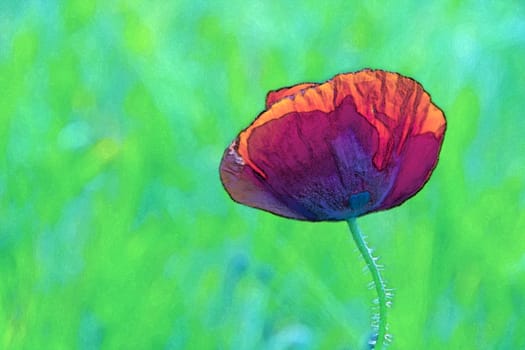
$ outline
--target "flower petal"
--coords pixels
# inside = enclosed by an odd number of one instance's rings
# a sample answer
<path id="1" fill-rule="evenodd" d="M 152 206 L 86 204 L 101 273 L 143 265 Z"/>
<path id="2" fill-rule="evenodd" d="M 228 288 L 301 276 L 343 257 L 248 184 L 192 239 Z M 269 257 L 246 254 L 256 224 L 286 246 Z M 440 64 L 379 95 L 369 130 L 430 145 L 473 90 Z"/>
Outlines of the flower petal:
<path id="1" fill-rule="evenodd" d="M 398 74 L 377 70 L 364 70 L 356 73 L 341 74 L 322 84 L 305 83 L 271 92 L 267 95 L 266 108 L 238 137 L 226 151 L 221 162 L 221 180 L 233 199 L 241 203 L 287 217 L 304 220 L 342 220 L 398 205 L 418 192 L 428 179 L 437 162 L 446 126 L 444 115 L 431 101 L 430 97 L 416 81 Z"/>

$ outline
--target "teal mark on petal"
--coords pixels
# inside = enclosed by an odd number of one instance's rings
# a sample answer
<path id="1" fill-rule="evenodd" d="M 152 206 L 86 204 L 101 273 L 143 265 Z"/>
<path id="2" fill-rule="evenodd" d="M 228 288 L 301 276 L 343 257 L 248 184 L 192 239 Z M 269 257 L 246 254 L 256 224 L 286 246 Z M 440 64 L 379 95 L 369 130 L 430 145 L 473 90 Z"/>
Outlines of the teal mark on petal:
<path id="1" fill-rule="evenodd" d="M 350 208 L 355 211 L 359 211 L 363 209 L 369 204 L 370 200 L 370 194 L 368 191 L 364 191 L 351 195 L 349 200 Z"/>

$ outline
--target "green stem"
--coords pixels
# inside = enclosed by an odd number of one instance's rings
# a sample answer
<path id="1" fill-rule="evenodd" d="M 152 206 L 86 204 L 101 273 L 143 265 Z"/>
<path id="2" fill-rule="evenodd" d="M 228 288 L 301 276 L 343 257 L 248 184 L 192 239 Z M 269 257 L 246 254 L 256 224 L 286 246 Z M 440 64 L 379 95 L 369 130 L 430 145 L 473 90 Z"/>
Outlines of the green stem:
<path id="1" fill-rule="evenodd" d="M 371 341 L 372 349 L 379 350 L 383 348 L 384 342 L 388 337 L 386 333 L 387 323 L 387 307 L 390 303 L 388 300 L 390 296 L 385 287 L 385 283 L 382 277 L 376 262 L 377 259 L 373 257 L 372 250 L 368 247 L 364 238 L 356 222 L 356 218 L 349 218 L 347 221 L 349 227 L 353 238 L 372 276 L 376 292 L 378 296 L 378 305 L 379 311 L 377 323 L 373 322 L 373 327 L 377 337 Z"/>

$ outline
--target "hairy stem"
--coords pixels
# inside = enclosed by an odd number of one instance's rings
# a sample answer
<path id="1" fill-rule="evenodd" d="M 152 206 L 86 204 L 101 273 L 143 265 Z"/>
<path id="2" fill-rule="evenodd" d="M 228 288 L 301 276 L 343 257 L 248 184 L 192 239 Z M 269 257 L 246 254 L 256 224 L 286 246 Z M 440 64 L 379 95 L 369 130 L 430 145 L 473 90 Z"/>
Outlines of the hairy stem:
<path id="1" fill-rule="evenodd" d="M 376 262 L 377 259 L 373 257 L 371 249 L 367 245 L 362 233 L 357 224 L 355 218 L 349 218 L 347 221 L 349 227 L 353 238 L 372 276 L 375 289 L 378 296 L 378 304 L 379 312 L 377 322 L 373 321 L 373 326 L 375 334 L 374 338 L 369 342 L 372 347 L 372 349 L 379 350 L 383 348 L 384 343 L 388 336 L 386 333 L 387 323 L 387 310 L 389 294 L 387 294 L 384 281 L 382 277 L 378 266 Z"/>

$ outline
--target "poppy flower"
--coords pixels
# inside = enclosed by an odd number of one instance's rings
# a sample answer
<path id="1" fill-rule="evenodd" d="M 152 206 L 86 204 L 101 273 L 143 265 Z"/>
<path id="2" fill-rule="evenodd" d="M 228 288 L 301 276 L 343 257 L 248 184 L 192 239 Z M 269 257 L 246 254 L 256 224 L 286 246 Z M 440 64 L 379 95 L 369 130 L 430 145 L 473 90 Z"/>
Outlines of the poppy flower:
<path id="1" fill-rule="evenodd" d="M 430 96 L 417 81 L 399 74 L 378 70 L 367 69 L 354 73 L 339 74 L 324 83 L 305 83 L 269 92 L 266 101 L 266 109 L 245 129 L 238 136 L 225 151 L 220 166 L 221 181 L 232 199 L 243 204 L 289 218 L 312 221 L 339 221 L 398 206 L 419 191 L 428 180 L 437 163 L 446 127 L 445 115 L 431 100 Z"/>

